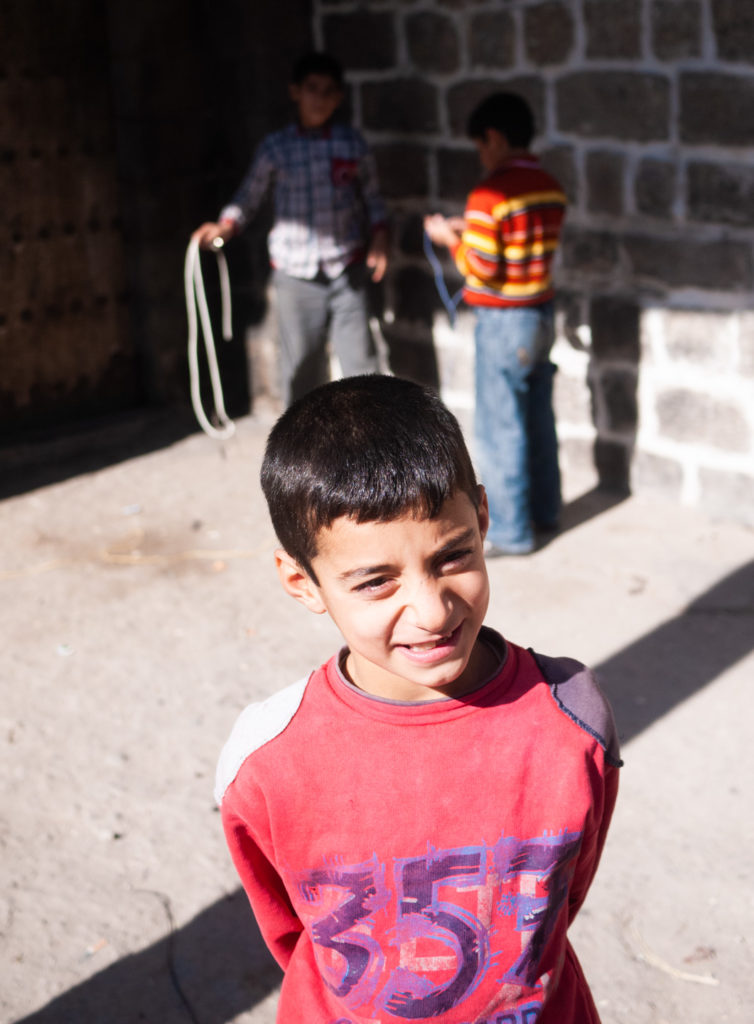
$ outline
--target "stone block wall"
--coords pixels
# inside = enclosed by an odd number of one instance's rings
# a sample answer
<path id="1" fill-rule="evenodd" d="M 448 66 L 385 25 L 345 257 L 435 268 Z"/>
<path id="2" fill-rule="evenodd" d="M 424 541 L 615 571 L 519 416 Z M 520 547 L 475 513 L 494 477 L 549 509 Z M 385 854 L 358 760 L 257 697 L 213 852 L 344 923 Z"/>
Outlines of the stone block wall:
<path id="1" fill-rule="evenodd" d="M 754 523 L 754 24 L 750 5 L 732 0 L 321 0 L 313 4 L 315 40 L 341 57 L 349 70 L 352 114 L 373 145 L 392 215 L 394 255 L 385 291 L 382 325 L 394 371 L 439 381 L 445 397 L 467 423 L 473 403 L 471 317 L 463 311 L 451 330 L 422 247 L 421 217 L 434 209 L 456 213 L 479 174 L 475 153 L 463 134 L 467 113 L 480 98 L 498 87 L 520 91 L 531 102 L 539 128 L 535 149 L 564 185 L 570 206 L 557 273 L 559 289 L 557 406 L 564 465 L 593 465 L 602 484 L 618 489 L 657 489 L 682 501 Z M 452 292 L 461 283 L 446 260 L 446 279 Z"/>

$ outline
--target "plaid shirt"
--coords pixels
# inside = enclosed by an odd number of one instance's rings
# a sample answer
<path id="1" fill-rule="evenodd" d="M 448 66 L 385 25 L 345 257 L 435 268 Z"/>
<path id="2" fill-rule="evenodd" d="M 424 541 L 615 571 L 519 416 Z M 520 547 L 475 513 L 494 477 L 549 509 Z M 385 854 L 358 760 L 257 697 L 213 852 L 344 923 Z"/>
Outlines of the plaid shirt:
<path id="1" fill-rule="evenodd" d="M 274 224 L 269 236 L 269 251 L 272 265 L 295 277 L 310 279 L 322 271 L 330 278 L 336 277 L 350 264 L 364 255 L 371 233 L 386 222 L 385 207 L 379 194 L 374 160 L 361 134 L 349 124 L 333 123 L 323 129 L 306 132 L 294 124 L 266 136 L 260 144 L 250 168 L 230 204 L 221 211 L 220 218 L 233 220 L 239 231 L 253 218 L 270 186 L 274 183 Z"/>

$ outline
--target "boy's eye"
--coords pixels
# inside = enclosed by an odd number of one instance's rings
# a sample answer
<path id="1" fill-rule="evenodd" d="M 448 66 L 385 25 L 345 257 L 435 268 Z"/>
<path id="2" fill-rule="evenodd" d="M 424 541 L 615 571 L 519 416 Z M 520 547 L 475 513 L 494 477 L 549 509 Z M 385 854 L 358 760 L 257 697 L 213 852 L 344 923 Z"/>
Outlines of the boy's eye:
<path id="1" fill-rule="evenodd" d="M 380 576 L 368 580 L 358 585 L 353 589 L 357 592 L 368 593 L 376 592 L 389 583 L 388 577 Z"/>
<path id="2" fill-rule="evenodd" d="M 451 567 L 458 563 L 462 563 L 472 555 L 473 555 L 473 549 L 470 548 L 447 552 L 443 557 L 441 563 L 443 567 Z"/>

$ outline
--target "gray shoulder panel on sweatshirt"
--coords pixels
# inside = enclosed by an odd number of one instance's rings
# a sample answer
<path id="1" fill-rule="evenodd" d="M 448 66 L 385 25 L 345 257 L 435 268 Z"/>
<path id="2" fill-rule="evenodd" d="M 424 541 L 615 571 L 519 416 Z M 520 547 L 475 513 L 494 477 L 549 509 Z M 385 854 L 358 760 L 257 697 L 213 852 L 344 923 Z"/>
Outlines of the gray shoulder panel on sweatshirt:
<path id="1" fill-rule="evenodd" d="M 310 677 L 307 676 L 262 701 L 248 705 L 240 714 L 222 751 L 217 765 L 214 794 L 217 804 L 221 804 L 225 792 L 233 781 L 248 756 L 283 732 L 298 710 Z"/>
<path id="2" fill-rule="evenodd" d="M 592 671 L 580 662 L 566 657 L 549 657 L 530 650 L 545 679 L 548 683 L 553 697 L 559 707 L 567 716 L 596 740 L 604 750 L 608 762 L 616 767 L 621 765 L 618 735 L 611 707 Z"/>

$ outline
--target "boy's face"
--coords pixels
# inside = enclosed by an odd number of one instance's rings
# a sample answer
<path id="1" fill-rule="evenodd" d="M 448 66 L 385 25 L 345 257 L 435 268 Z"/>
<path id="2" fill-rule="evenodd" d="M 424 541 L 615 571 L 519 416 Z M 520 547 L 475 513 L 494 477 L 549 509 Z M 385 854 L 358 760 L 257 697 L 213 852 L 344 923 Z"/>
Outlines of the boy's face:
<path id="1" fill-rule="evenodd" d="M 297 106 L 299 121 L 302 127 L 308 129 L 320 128 L 328 122 L 343 99 L 343 91 L 329 75 L 313 73 L 306 76 L 300 84 L 292 83 L 289 88 L 291 98 Z"/>
<path id="2" fill-rule="evenodd" d="M 318 535 L 318 553 L 311 561 L 318 585 L 283 551 L 275 553 L 284 588 L 314 612 L 328 612 L 342 633 L 350 650 L 345 667 L 350 678 L 362 690 L 381 697 L 406 701 L 426 700 L 438 695 L 459 696 L 481 681 L 478 675 L 488 655 L 476 641 L 489 603 L 489 586 L 482 545 L 488 524 L 487 497 L 481 487 L 478 512 L 466 493 L 459 492 L 444 504 L 437 518 L 417 519 L 407 516 L 392 521 L 358 523 L 351 518 L 340 517 Z"/>

